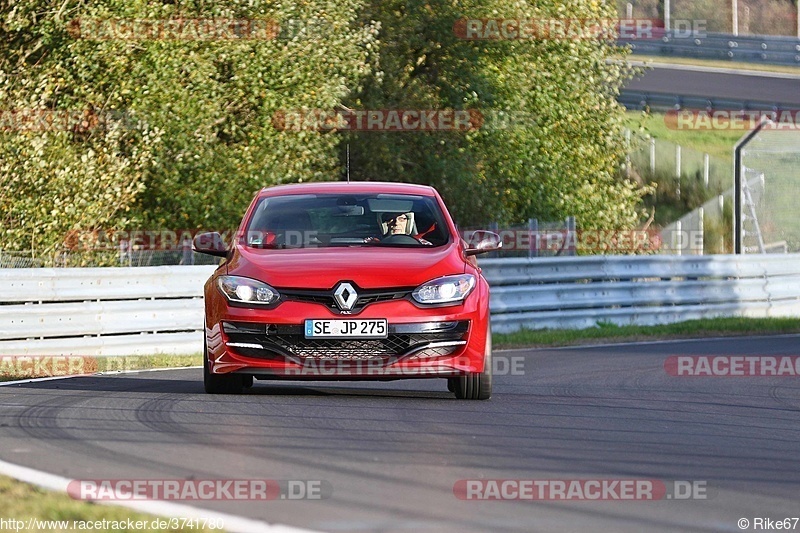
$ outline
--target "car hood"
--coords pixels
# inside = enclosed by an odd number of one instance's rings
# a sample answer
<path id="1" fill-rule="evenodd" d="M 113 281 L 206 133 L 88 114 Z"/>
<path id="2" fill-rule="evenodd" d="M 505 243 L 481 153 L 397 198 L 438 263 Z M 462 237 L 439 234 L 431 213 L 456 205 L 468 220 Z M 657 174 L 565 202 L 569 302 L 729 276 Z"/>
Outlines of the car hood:
<path id="1" fill-rule="evenodd" d="M 237 245 L 228 267 L 228 273 L 262 280 L 277 288 L 329 289 L 342 280 L 352 281 L 361 288 L 412 287 L 444 275 L 463 273 L 467 267 L 458 243 L 451 244 L 434 248 L 346 247 L 289 249 L 282 250 L 245 248 Z"/>

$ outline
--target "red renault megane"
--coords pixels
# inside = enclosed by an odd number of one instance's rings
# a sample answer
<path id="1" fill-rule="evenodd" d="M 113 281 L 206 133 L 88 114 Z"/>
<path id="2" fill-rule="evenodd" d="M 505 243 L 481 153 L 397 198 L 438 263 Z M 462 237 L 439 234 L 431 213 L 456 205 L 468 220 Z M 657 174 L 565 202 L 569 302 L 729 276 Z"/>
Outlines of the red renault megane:
<path id="1" fill-rule="evenodd" d="M 432 187 L 397 183 L 357 182 L 330 182 L 277 186 L 260 191 L 250 205 L 233 242 L 228 247 L 217 232 L 196 235 L 194 250 L 226 258 L 205 285 L 205 334 L 204 385 L 207 393 L 237 393 L 257 379 L 347 379 L 386 380 L 412 378 L 446 378 L 449 390 L 461 399 L 487 399 L 491 396 L 492 376 L 489 288 L 473 256 L 500 248 L 500 238 L 491 232 L 475 232 L 468 243 L 461 238 L 439 194 Z"/>

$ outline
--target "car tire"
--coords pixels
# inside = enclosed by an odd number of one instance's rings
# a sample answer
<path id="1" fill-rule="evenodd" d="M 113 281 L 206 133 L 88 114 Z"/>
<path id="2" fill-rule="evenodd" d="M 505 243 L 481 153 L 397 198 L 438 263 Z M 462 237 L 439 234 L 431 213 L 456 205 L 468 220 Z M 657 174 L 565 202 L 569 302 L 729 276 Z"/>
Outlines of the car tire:
<path id="1" fill-rule="evenodd" d="M 226 374 L 220 375 L 212 374 L 210 370 L 208 352 L 204 341 L 204 349 L 203 356 L 204 364 L 203 368 L 204 372 L 204 389 L 207 394 L 241 394 L 244 383 L 242 375 L 232 374 Z"/>
<path id="2" fill-rule="evenodd" d="M 454 391 L 456 398 L 466 400 L 485 400 L 490 398 L 492 393 L 492 348 L 491 329 L 487 333 L 485 356 L 484 357 L 484 368 L 483 372 L 477 373 L 472 373 L 452 379 L 455 390 Z M 448 380 L 448 389 L 450 386 L 450 380 Z"/>

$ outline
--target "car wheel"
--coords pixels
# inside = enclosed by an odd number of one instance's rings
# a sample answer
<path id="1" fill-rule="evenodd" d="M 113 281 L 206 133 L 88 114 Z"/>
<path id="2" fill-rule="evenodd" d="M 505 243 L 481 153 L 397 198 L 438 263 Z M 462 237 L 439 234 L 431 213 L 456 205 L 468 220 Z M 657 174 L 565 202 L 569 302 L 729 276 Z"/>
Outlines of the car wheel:
<path id="1" fill-rule="evenodd" d="M 207 348 L 204 341 L 204 351 L 203 355 L 204 365 L 204 388 L 206 393 L 213 394 L 240 394 L 245 383 L 241 375 L 234 374 L 220 375 L 212 374 L 210 370 Z"/>
<path id="2" fill-rule="evenodd" d="M 492 351 L 491 330 L 487 332 L 486 349 L 484 359 L 484 368 L 483 372 L 477 373 L 472 373 L 452 379 L 455 390 L 453 391 L 457 399 L 472 400 L 485 400 L 490 398 L 492 393 Z M 450 388 L 450 378 L 448 381 L 448 388 Z"/>

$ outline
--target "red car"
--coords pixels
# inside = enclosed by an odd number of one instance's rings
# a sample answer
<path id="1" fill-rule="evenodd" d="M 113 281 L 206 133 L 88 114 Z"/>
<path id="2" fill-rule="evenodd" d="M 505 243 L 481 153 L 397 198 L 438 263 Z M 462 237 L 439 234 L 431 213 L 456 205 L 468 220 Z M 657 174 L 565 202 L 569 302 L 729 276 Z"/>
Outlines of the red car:
<path id="1" fill-rule="evenodd" d="M 500 248 L 500 238 L 492 232 L 475 232 L 468 243 L 461 238 L 439 194 L 432 187 L 408 184 L 368 182 L 328 182 L 277 186 L 261 190 L 253 200 L 231 245 L 227 247 L 218 233 L 204 233 L 195 237 L 194 250 L 227 258 L 205 284 L 205 332 L 204 385 L 207 393 L 239 393 L 256 379 L 339 379 L 386 380 L 412 378 L 446 378 L 449 390 L 462 399 L 487 399 L 491 396 L 492 376 L 489 288 L 473 256 Z"/>

